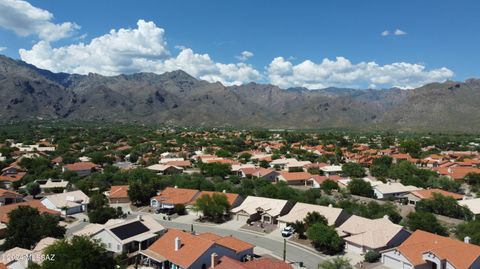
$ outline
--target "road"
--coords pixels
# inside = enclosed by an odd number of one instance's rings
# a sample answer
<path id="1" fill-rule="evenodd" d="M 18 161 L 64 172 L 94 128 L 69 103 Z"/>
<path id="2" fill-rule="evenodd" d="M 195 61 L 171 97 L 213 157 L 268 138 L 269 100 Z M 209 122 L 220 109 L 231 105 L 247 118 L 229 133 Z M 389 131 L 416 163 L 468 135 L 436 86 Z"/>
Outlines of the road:
<path id="1" fill-rule="evenodd" d="M 282 241 L 251 233 L 237 230 L 224 229 L 213 225 L 206 225 L 194 224 L 194 231 L 198 233 L 210 232 L 224 236 L 231 235 L 237 238 L 255 245 L 264 249 L 270 250 L 275 256 L 283 257 L 283 243 Z M 302 261 L 306 267 L 314 269 L 317 268 L 319 263 L 327 259 L 312 251 L 310 251 L 292 244 L 287 241 L 287 260 L 293 262 L 298 262 Z M 190 231 L 191 227 L 191 224 L 181 223 L 170 221 L 160 221 L 160 222 L 164 227 Z"/>

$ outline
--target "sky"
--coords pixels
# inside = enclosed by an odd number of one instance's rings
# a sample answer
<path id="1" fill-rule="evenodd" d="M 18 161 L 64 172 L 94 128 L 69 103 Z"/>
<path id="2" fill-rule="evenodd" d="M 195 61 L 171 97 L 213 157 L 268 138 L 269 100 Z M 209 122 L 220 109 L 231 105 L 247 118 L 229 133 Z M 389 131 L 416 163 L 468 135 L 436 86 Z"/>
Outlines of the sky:
<path id="1" fill-rule="evenodd" d="M 15 0 L 0 0 L 0 53 L 55 72 L 111 75 L 147 72 L 161 73 L 181 69 L 198 78 L 212 82 L 218 81 L 226 85 L 236 85 L 252 82 L 275 84 L 283 88 L 302 87 L 313 89 L 328 87 L 374 88 L 414 88 L 428 83 L 449 80 L 463 80 L 479 76 L 480 68 L 479 40 L 480 22 L 478 15 L 480 1 L 413 0 L 393 1 L 378 0 L 374 1 L 342 0 L 321 1 L 213 0 L 209 1 L 187 0 L 142 1 L 110 0 L 31 1 Z"/>

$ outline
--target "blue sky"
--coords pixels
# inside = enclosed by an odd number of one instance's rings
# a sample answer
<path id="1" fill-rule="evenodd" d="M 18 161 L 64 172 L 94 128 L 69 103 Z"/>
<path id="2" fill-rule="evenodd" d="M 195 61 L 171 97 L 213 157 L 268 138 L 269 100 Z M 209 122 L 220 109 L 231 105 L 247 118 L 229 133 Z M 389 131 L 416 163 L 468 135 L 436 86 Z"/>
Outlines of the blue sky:
<path id="1" fill-rule="evenodd" d="M 0 47 L 7 47 L 0 53 L 27 61 L 40 67 L 56 71 L 83 73 L 93 72 L 108 75 L 137 72 L 153 72 L 160 73 L 180 68 L 201 79 L 221 82 L 228 85 L 254 81 L 288 87 L 302 86 L 313 89 L 330 86 L 362 88 L 366 87 L 381 88 L 396 86 L 405 88 L 414 87 L 430 82 L 448 79 L 461 80 L 479 75 L 480 55 L 478 51 L 480 24 L 477 13 L 480 8 L 479 1 L 257 1 L 74 1 L 38 1 L 0 0 L 0 42 Z M 51 16 L 38 16 L 38 11 L 49 12 Z M 119 29 L 131 31 L 122 36 Z M 102 42 L 89 42 L 102 37 Z M 245 50 L 248 57 L 239 57 Z M 47 25 L 40 30 L 37 25 Z M 91 51 L 103 51 L 97 55 Z M 146 23 L 140 26 L 139 19 Z M 77 46 L 82 41 L 85 47 Z M 114 34 L 108 35 L 113 28 Z M 382 35 L 386 30 L 390 34 Z"/>

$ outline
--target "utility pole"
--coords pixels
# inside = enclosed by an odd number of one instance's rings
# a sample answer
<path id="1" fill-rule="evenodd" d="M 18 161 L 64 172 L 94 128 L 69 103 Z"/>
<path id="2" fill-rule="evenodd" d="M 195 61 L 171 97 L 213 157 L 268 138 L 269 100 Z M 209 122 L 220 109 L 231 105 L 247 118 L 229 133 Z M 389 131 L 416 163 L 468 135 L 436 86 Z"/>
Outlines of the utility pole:
<path id="1" fill-rule="evenodd" d="M 286 261 L 286 239 L 284 239 L 284 243 L 283 254 L 283 261 Z"/>

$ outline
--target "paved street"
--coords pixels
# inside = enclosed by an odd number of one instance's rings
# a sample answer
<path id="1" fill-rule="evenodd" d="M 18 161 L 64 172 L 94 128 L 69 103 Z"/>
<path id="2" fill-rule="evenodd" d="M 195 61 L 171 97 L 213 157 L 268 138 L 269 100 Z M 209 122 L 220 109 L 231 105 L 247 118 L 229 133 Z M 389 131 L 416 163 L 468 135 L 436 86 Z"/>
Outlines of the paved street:
<path id="1" fill-rule="evenodd" d="M 216 225 L 206 225 L 194 224 L 194 230 L 199 233 L 210 232 L 225 236 L 228 235 L 232 235 L 240 239 L 255 245 L 263 249 L 270 250 L 272 255 L 280 259 L 283 255 L 283 241 L 279 238 L 268 237 L 261 235 L 257 235 L 247 232 L 221 228 Z M 317 268 L 318 264 L 326 258 L 318 254 L 292 244 L 287 241 L 287 261 L 296 262 L 302 261 L 307 268 Z M 159 222 L 167 228 L 174 228 L 188 231 L 192 228 L 190 224 L 159 220 Z"/>

